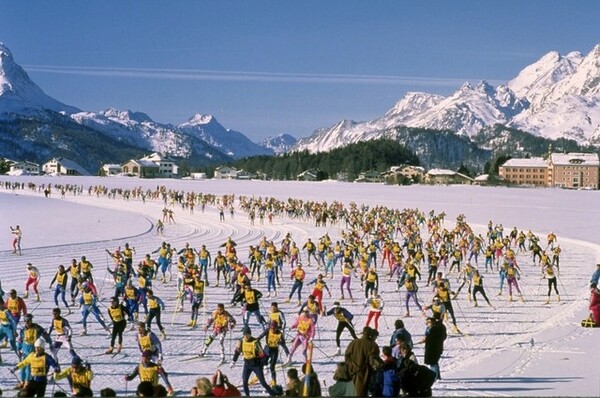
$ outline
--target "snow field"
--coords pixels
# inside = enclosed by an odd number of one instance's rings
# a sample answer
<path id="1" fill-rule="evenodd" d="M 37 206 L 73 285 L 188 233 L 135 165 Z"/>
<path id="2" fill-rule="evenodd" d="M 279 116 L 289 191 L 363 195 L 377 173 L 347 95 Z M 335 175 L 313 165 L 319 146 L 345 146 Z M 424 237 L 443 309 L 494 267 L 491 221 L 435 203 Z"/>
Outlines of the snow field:
<path id="1" fill-rule="evenodd" d="M 478 307 L 473 307 L 466 298 L 466 286 L 453 303 L 459 328 L 467 335 L 458 337 L 450 328 L 441 365 L 443 380 L 434 386 L 434 395 L 598 395 L 598 369 L 588 360 L 592 342 L 598 342 L 597 330 L 580 328 L 578 323 L 586 314 L 589 278 L 600 253 L 596 243 L 581 241 L 582 236 L 590 237 L 596 227 L 583 222 L 579 215 L 580 208 L 574 207 L 552 221 L 562 248 L 560 281 L 561 303 L 557 304 L 553 292 L 551 305 L 545 305 L 546 281 L 540 281 L 538 266 L 532 265 L 530 254 L 517 256 L 524 274 L 520 281 L 526 303 L 508 302 L 506 285 L 502 296 L 497 296 L 498 274 L 482 272 L 486 291 L 496 310 L 491 310 L 480 297 Z M 197 206 L 193 215 L 175 206 L 175 225 L 166 224 L 164 236 L 157 236 L 151 226 L 161 214 L 163 202 L 100 198 L 67 194 L 64 199 L 55 193 L 51 199 L 27 190 L 14 193 L 0 191 L 2 221 L 10 225 L 20 224 L 24 231 L 23 256 L 15 256 L 8 250 L 0 252 L 0 277 L 5 291 L 15 287 L 21 294 L 25 281 L 25 264 L 31 261 L 43 274 L 40 286 L 42 301 L 38 308 L 31 297 L 26 302 L 34 311 L 35 321 L 47 328 L 54 305 L 48 285 L 59 264 L 69 264 L 71 259 L 85 255 L 95 265 L 94 274 L 105 301 L 100 308 L 106 316 L 105 300 L 112 295 L 112 277 L 104 270 L 113 263 L 104 250 L 113 250 L 127 242 L 136 249 L 134 264 L 166 241 L 179 250 L 188 242 L 198 249 L 204 243 L 213 256 L 229 236 L 238 243 L 238 256 L 245 261 L 248 246 L 256 244 L 264 236 L 278 245 L 288 231 L 300 247 L 309 236 L 315 240 L 327 231 L 334 241 L 340 237 L 340 227 L 317 228 L 310 222 L 277 218 L 272 225 L 251 225 L 246 215 L 237 209 L 233 221 L 226 211 L 226 222 L 219 222 L 218 210 L 208 207 L 204 214 Z M 430 187 L 404 191 L 397 198 L 389 195 L 389 187 L 371 186 L 357 192 L 358 184 L 313 184 L 308 191 L 305 184 L 273 183 L 259 183 L 254 185 L 255 195 L 302 198 L 321 197 L 328 201 L 337 194 L 344 200 L 370 204 L 381 203 L 394 208 L 417 207 L 424 211 L 442 211 L 447 203 L 446 227 L 452 227 L 455 216 L 463 212 L 477 232 L 483 232 L 488 218 L 504 225 L 506 230 L 514 225 L 526 231 L 531 228 L 545 242 L 547 219 L 528 218 L 541 210 L 533 204 L 523 202 L 511 208 L 502 200 L 496 205 L 491 198 L 510 194 L 501 189 L 492 196 L 488 190 L 471 189 L 459 191 L 454 187 L 439 187 L 434 196 Z M 201 349 L 205 334 L 200 327 L 192 331 L 187 325 L 190 306 L 187 302 L 184 313 L 175 313 L 175 277 L 167 285 L 154 280 L 154 291 L 168 305 L 161 317 L 169 338 L 163 342 L 164 366 L 175 389 L 187 394 L 197 376 L 211 377 L 220 358 L 217 341 L 212 344 L 205 359 L 185 361 Z M 140 361 L 134 332 L 126 332 L 123 353 L 113 357 L 103 354 L 109 343 L 103 330 L 90 318 L 87 336 L 79 336 L 81 314 L 77 311 L 68 317 L 74 329 L 73 342 L 79 354 L 91 362 L 96 377 L 93 383 L 94 392 L 108 386 L 122 393 L 131 392 L 137 384 L 136 380 L 126 384 L 121 378 Z M 380 280 L 385 306 L 380 322 L 378 343 L 382 346 L 388 344 L 395 319 L 402 318 L 416 342 L 425 330 L 424 320 L 411 302 L 411 317 L 404 318 L 404 292 L 397 293 L 395 281 L 389 282 L 380 269 Z M 344 357 L 333 357 L 336 320 L 330 317 L 319 320 L 315 342 L 314 365 L 326 393 L 336 363 Z M 263 292 L 262 311 L 265 315 L 271 301 L 278 301 L 290 325 L 297 311 L 294 298 L 290 304 L 283 303 L 290 291 L 289 268 L 286 264 L 278 299 L 266 298 L 266 280 L 254 281 L 253 286 Z M 186 182 L 161 180 L 159 184 L 208 193 L 227 193 L 250 194 L 253 185 L 209 182 L 194 189 Z M 128 179 L 38 179 L 35 183 L 78 183 L 87 188 L 91 183 L 121 186 L 133 183 L 155 187 L 158 183 Z M 232 292 L 222 287 L 214 287 L 215 275 L 209 273 L 210 286 L 206 293 L 206 309 L 200 316 L 202 325 L 218 302 L 229 303 Z M 363 293 L 358 280 L 354 279 L 352 285 L 355 303 L 344 300 L 342 304 L 354 314 L 357 333 L 361 330 L 366 318 Z M 225 340 L 225 353 L 229 362 L 235 342 L 241 335 L 242 320 L 239 307 L 229 309 L 239 323 L 232 337 Z M 329 282 L 332 298 L 324 293 L 324 304 L 328 307 L 339 298 L 339 272 L 336 268 L 336 277 Z M 545 210 L 561 204 L 564 191 L 555 192 L 556 201 L 544 190 L 537 199 L 544 201 Z M 242 360 L 234 367 L 220 366 L 234 384 L 241 384 Z M 426 270 L 422 269 L 419 298 L 422 305 L 429 302 L 432 294 L 425 284 Z M 0 373 L 0 387 L 7 389 L 14 385 L 15 379 L 6 370 Z M 13 366 L 17 359 L 10 352 L 2 350 L 4 363 Z M 308 282 L 317 275 L 316 266 L 308 267 L 303 253 Z M 64 367 L 69 363 L 68 353 L 63 348 L 58 355 Z M 597 215 L 598 207 L 592 199 L 587 210 Z M 350 337 L 345 331 L 342 335 L 342 349 L 349 343 Z M 251 386 L 252 394 L 263 394 L 262 386 Z M 255 335 L 259 333 L 259 327 L 251 317 L 251 326 Z M 311 293 L 313 287 L 304 286 L 303 300 Z M 278 383 L 285 381 L 284 370 L 278 370 Z M 294 357 L 296 367 L 303 356 L 297 351 Z M 422 346 L 416 346 L 415 353 L 422 360 Z M 520 190 L 514 196 L 541 192 Z M 452 288 L 457 288 L 456 274 L 451 275 Z M 286 339 L 289 347 L 294 333 Z M 10 238 L 7 227 L 6 248 Z M 562 236 L 561 228 L 571 234 Z"/>

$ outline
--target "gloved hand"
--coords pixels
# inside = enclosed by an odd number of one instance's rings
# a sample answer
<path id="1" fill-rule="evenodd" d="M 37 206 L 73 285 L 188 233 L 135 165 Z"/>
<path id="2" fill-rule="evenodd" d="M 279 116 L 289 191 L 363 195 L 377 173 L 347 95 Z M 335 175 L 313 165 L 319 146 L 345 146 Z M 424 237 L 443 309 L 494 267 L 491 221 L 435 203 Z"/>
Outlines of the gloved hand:
<path id="1" fill-rule="evenodd" d="M 235 362 L 231 361 L 229 367 L 232 368 L 235 366 Z"/>

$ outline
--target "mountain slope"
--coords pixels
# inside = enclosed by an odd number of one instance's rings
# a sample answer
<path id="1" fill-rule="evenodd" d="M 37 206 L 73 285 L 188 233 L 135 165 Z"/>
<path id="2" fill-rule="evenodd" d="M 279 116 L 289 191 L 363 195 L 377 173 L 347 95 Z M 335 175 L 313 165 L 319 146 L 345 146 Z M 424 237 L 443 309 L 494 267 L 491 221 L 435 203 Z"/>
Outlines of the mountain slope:
<path id="1" fill-rule="evenodd" d="M 400 126 L 440 130 L 445 131 L 449 130 L 461 135 L 472 136 L 485 126 L 501 123 L 505 123 L 528 106 L 528 101 L 518 98 L 506 85 L 495 88 L 483 81 L 474 87 L 466 83 L 450 97 L 445 98 L 441 96 L 422 93 L 409 93 L 381 118 L 366 122 L 355 122 L 345 120 L 329 128 L 318 129 L 308 138 L 299 140 L 292 150 L 326 151 L 352 143 L 384 137 L 389 133 L 389 129 Z"/>
<path id="2" fill-rule="evenodd" d="M 15 63 L 11 52 L 4 44 L 0 42 L 0 118 L 13 117 L 10 115 L 35 116 L 35 115 L 44 116 L 44 110 L 51 110 L 57 112 L 71 113 L 79 111 L 77 108 L 66 105 L 45 94 L 37 85 L 30 80 L 27 74 L 19 65 Z"/>
<path id="3" fill-rule="evenodd" d="M 271 149 L 263 147 L 249 140 L 245 135 L 240 132 L 223 127 L 212 115 L 195 114 L 187 122 L 178 126 L 179 130 L 191 136 L 202 139 L 215 148 L 235 159 L 257 155 L 271 155 L 274 153 Z"/>
<path id="4" fill-rule="evenodd" d="M 578 53 L 571 53 L 565 57 L 561 57 L 556 53 L 550 53 L 523 71 L 508 84 L 531 98 L 532 106 L 527 110 L 518 115 L 510 122 L 509 126 L 532 132 L 534 134 L 549 138 L 571 138 L 581 143 L 587 143 L 596 144 L 600 142 L 600 45 L 597 45 L 587 56 L 583 57 Z"/>
<path id="5" fill-rule="evenodd" d="M 290 150 L 297 141 L 294 137 L 288 134 L 284 133 L 274 137 L 269 137 L 262 141 L 260 145 L 266 148 L 270 149 L 276 154 L 281 154 L 286 152 Z"/>
<path id="6" fill-rule="evenodd" d="M 542 137 L 553 139 L 575 139 L 580 145 L 600 144 L 600 44 L 585 56 L 578 52 L 572 52 L 565 56 L 552 51 L 533 64 L 525 68 L 508 84 L 495 87 L 481 81 L 476 87 L 466 83 L 450 96 L 446 97 L 423 93 L 409 93 L 382 117 L 371 121 L 358 122 L 344 120 L 330 127 L 317 129 L 309 137 L 299 140 L 292 150 L 326 151 L 352 143 L 386 136 L 391 128 L 401 126 L 449 131 L 470 137 L 474 136 L 483 129 L 500 124 L 512 127 Z"/>
<path id="7" fill-rule="evenodd" d="M 111 108 L 101 112 L 82 111 L 74 107 L 66 105 L 45 94 L 29 77 L 25 71 L 15 62 L 9 49 L 0 42 L 0 120 L 11 120 L 17 126 L 22 126 L 23 131 L 17 131 L 8 124 L 0 126 L 0 144 L 0 155 L 16 159 L 22 154 L 26 159 L 43 163 L 53 156 L 62 156 L 80 160 L 82 165 L 91 170 L 97 169 L 99 159 L 108 162 L 124 162 L 135 153 L 137 157 L 156 151 L 187 159 L 187 165 L 194 166 L 227 162 L 235 158 L 260 154 L 273 154 L 273 150 L 253 143 L 240 132 L 226 129 L 211 116 L 195 116 L 181 128 L 171 125 L 154 122 L 147 114 L 141 112 L 123 111 Z M 86 154 L 85 158 L 78 156 L 77 142 L 72 135 L 77 131 L 81 136 L 81 142 L 87 144 L 90 139 L 102 144 L 94 155 L 92 146 L 79 151 Z M 56 149 L 47 146 L 46 138 L 50 131 Z M 129 148 L 133 151 L 119 151 L 119 147 Z M 112 148 L 106 153 L 105 148 Z"/>

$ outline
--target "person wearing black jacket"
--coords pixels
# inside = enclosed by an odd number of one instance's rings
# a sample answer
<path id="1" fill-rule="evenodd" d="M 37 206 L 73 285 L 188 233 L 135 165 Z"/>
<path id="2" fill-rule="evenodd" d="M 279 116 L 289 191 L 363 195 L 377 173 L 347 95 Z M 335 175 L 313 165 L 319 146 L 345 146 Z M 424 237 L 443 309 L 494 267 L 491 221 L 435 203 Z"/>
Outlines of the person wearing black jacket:
<path id="1" fill-rule="evenodd" d="M 447 337 L 446 327 L 444 325 L 442 321 L 439 321 L 434 318 L 427 318 L 426 323 L 427 323 L 427 327 L 424 338 L 419 343 L 425 343 L 424 363 L 430 367 L 430 369 L 436 373 L 436 380 L 441 380 L 441 375 L 439 367 L 439 361 L 444 349 L 444 342 Z"/>

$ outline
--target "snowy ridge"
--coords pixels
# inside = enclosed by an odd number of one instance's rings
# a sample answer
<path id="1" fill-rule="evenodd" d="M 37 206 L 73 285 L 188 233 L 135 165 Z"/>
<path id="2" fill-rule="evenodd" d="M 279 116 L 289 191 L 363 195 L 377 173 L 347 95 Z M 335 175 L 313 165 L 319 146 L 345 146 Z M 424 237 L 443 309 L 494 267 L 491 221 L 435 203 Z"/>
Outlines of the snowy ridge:
<path id="1" fill-rule="evenodd" d="M 188 157 L 200 154 L 216 161 L 224 161 L 228 158 L 237 158 L 262 154 L 273 154 L 273 150 L 251 142 L 243 133 L 225 128 L 211 115 L 195 115 L 186 123 L 179 127 L 155 122 L 146 113 L 112 108 L 99 112 L 85 111 L 63 104 L 47 95 L 33 82 L 22 68 L 14 62 L 11 51 L 0 42 L 0 118 L 32 117 L 44 123 L 53 116 L 48 111 L 61 113 L 72 118 L 75 122 L 100 132 L 115 140 L 149 150 L 170 154 L 174 156 Z"/>
<path id="2" fill-rule="evenodd" d="M 274 137 L 269 137 L 264 140 L 259 144 L 262 146 L 271 149 L 276 154 L 282 154 L 288 152 L 293 145 L 297 142 L 296 138 L 288 134 L 283 133 L 279 135 Z"/>
<path id="3" fill-rule="evenodd" d="M 11 52 L 4 44 L 0 42 L 0 116 L 5 118 L 12 114 L 18 114 L 30 116 L 43 115 L 45 110 L 51 110 L 55 112 L 63 112 L 68 114 L 79 111 L 77 108 L 66 105 L 45 94 L 38 85 L 32 82 L 27 74 L 19 65 L 15 63 Z"/>
<path id="4" fill-rule="evenodd" d="M 471 137 L 484 128 L 502 124 L 520 129 L 543 137 L 555 139 L 561 137 L 574 139 L 581 144 L 600 144 L 600 45 L 597 46 L 585 56 L 578 52 L 572 52 L 563 57 L 557 52 L 550 52 L 533 64 L 526 67 L 506 85 L 494 87 L 483 81 L 475 86 L 466 83 L 451 95 L 446 97 L 423 93 L 408 93 L 382 117 L 372 121 L 356 122 L 342 121 L 330 127 L 315 130 L 311 136 L 298 141 L 292 150 L 326 151 L 363 140 L 383 137 L 387 134 L 386 130 L 399 126 L 445 130 Z"/>
<path id="5" fill-rule="evenodd" d="M 214 147 L 234 158 L 239 158 L 256 155 L 273 155 L 273 150 L 263 147 L 251 141 L 242 133 L 231 129 L 227 129 L 219 123 L 215 117 L 211 115 L 196 114 L 186 122 L 178 126 L 179 130 L 185 133 L 199 138 L 205 141 Z"/>

